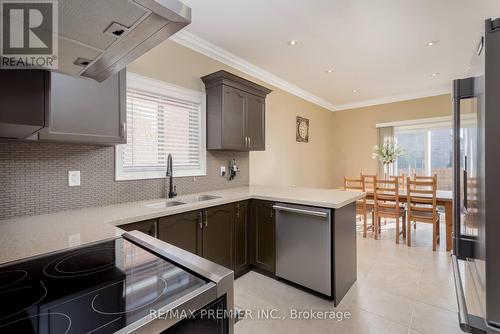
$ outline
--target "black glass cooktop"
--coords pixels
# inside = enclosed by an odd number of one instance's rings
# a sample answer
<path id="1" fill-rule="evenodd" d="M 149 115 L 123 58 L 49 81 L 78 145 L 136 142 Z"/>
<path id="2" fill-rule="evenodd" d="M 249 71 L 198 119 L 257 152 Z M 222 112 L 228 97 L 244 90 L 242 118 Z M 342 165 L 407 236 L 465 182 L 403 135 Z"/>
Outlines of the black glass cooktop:
<path id="1" fill-rule="evenodd" d="M 89 246 L 35 258 L 12 265 L 0 267 L 0 333 L 90 333 L 94 334 L 113 333 L 150 314 L 150 310 L 156 310 L 208 283 L 172 263 L 123 238 L 119 238 Z"/>

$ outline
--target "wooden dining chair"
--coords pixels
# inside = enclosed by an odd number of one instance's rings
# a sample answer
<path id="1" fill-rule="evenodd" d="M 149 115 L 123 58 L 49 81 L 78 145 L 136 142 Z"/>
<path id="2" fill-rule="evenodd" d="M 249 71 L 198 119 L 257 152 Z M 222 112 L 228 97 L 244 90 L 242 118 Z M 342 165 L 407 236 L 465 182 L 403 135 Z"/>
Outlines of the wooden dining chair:
<path id="1" fill-rule="evenodd" d="M 407 228 L 408 232 L 407 240 L 408 246 L 411 246 L 411 222 L 416 222 L 429 223 L 433 225 L 432 239 L 432 245 L 433 251 L 436 251 L 437 245 L 439 243 L 440 225 L 440 217 L 437 208 L 436 200 L 437 184 L 437 175 L 430 177 L 418 177 L 413 180 L 408 177 L 407 179 L 408 189 L 407 188 L 408 226 Z"/>
<path id="2" fill-rule="evenodd" d="M 375 182 L 376 178 L 377 180 L 377 175 L 362 174 L 361 172 L 361 177 L 363 178 L 364 188 L 365 186 L 365 191 L 369 193 L 373 193 L 374 192 Z"/>
<path id="3" fill-rule="evenodd" d="M 406 176 L 403 172 L 401 175 L 391 176 L 390 175 L 389 179 L 396 180 L 398 181 L 399 190 L 402 190 L 406 188 Z"/>
<path id="4" fill-rule="evenodd" d="M 367 217 L 368 213 L 372 213 L 372 221 L 373 219 L 373 204 L 368 202 L 365 195 L 363 198 L 356 201 L 356 215 L 361 215 L 363 222 L 363 237 L 366 238 L 368 226 L 367 221 Z M 344 177 L 344 191 L 360 191 L 365 192 L 364 180 L 362 174 L 359 179 L 351 179 Z"/>
<path id="5" fill-rule="evenodd" d="M 383 180 L 375 179 L 374 198 L 374 212 L 375 230 L 374 235 L 376 240 L 380 233 L 381 218 L 392 218 L 396 220 L 396 243 L 399 244 L 400 236 L 401 234 L 406 239 L 406 211 L 400 200 L 398 180 Z M 400 219 L 402 219 L 402 224 L 400 225 Z"/>
<path id="6" fill-rule="evenodd" d="M 435 177 L 437 180 L 437 174 L 431 175 L 433 176 L 422 175 L 418 175 L 415 173 L 413 173 L 412 180 L 416 181 L 431 182 Z"/>

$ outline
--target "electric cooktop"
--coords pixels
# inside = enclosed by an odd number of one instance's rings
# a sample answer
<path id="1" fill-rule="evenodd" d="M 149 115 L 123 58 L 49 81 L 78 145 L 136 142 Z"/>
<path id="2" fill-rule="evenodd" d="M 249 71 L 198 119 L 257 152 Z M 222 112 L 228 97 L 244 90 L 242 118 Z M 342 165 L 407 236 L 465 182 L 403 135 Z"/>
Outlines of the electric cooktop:
<path id="1" fill-rule="evenodd" d="M 51 254 L 0 267 L 0 333 L 90 333 L 94 334 L 113 333 L 150 314 L 150 310 L 156 310 L 180 298 L 205 285 L 207 282 L 172 263 L 123 238 L 111 240 L 71 250 Z"/>

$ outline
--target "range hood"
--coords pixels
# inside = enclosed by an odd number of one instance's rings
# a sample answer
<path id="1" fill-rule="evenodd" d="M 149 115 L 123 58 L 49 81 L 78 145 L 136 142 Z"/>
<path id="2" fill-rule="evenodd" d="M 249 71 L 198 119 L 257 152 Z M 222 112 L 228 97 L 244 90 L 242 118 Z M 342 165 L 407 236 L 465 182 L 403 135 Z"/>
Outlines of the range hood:
<path id="1" fill-rule="evenodd" d="M 100 82 L 123 69 L 130 63 L 180 30 L 191 22 L 191 9 L 177 0 L 66 0 L 58 2 L 59 33 L 58 37 L 59 51 L 59 72 L 71 75 L 91 78 Z"/>

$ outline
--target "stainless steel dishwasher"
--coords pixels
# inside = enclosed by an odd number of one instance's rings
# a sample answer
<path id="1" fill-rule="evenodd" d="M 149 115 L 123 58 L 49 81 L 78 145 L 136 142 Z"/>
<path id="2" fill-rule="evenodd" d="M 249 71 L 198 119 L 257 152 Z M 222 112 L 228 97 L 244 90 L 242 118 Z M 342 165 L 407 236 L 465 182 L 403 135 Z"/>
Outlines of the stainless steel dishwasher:
<path id="1" fill-rule="evenodd" d="M 280 203 L 276 203 L 273 207 L 276 214 L 276 276 L 298 284 L 326 295 L 332 297 L 332 249 L 332 230 L 330 209 Z"/>

